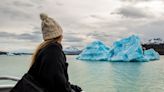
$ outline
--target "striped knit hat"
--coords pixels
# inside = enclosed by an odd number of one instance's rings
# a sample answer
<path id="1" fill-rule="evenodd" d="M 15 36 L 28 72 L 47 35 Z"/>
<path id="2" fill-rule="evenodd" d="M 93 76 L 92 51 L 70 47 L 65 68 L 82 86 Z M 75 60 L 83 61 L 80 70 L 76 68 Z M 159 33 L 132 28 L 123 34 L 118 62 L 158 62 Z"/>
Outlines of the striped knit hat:
<path id="1" fill-rule="evenodd" d="M 44 40 L 48 40 L 51 39 L 56 38 L 62 35 L 63 32 L 61 26 L 55 21 L 51 18 L 46 15 L 47 14 L 42 13 L 41 12 L 40 17 L 42 21 L 42 30 L 43 38 Z"/>

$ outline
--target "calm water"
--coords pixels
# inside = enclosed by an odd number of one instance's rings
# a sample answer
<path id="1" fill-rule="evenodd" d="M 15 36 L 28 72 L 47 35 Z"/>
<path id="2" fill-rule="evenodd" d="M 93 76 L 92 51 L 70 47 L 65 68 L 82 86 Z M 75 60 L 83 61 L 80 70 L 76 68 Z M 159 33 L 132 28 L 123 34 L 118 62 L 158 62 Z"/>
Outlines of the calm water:
<path id="1" fill-rule="evenodd" d="M 67 59 L 69 63 L 69 74 L 70 80 L 72 83 L 80 85 L 86 92 L 164 92 L 164 56 L 161 56 L 161 60 L 157 61 L 147 62 L 98 62 L 84 61 L 76 60 L 75 57 L 77 56 L 67 56 Z M 0 56 L 0 75 L 11 75 L 15 76 L 20 77 L 28 70 L 30 64 L 30 60 L 31 56 Z M 1 81 L 0 84 L 4 84 L 15 83 L 13 82 L 5 81 Z"/>

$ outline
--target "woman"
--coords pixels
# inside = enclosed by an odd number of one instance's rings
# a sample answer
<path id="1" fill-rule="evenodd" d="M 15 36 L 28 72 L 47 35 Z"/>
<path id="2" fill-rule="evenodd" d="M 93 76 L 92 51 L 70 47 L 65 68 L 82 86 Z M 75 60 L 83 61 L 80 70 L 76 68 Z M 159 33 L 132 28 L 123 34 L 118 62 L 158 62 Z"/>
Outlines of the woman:
<path id="1" fill-rule="evenodd" d="M 61 42 L 63 37 L 62 34 L 62 29 L 59 25 L 59 24 L 55 22 L 52 18 L 49 17 L 45 14 L 40 14 L 40 17 L 42 21 L 42 31 L 44 42 L 40 44 L 33 56 L 32 63 L 32 65 L 28 73 L 33 76 L 35 80 L 36 80 L 49 92 L 80 92 L 82 91 L 81 88 L 75 85 L 71 85 L 69 82 L 68 75 L 67 71 L 68 63 L 66 63 L 66 59 L 65 55 L 62 50 L 62 47 Z"/>

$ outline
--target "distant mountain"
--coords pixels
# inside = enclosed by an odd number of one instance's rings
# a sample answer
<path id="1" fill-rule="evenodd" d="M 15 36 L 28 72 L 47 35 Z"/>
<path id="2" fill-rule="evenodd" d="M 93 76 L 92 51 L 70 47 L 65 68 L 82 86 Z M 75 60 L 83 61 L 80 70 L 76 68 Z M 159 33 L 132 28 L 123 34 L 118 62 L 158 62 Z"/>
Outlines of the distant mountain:
<path id="1" fill-rule="evenodd" d="M 10 51 L 8 55 L 32 55 L 33 54 L 33 50 L 29 49 L 20 49 L 16 50 Z"/>
<path id="2" fill-rule="evenodd" d="M 14 55 L 32 55 L 32 53 L 11 53 Z"/>
<path id="3" fill-rule="evenodd" d="M 154 38 L 149 40 L 145 43 L 143 44 L 163 44 L 164 42 L 161 38 Z"/>
<path id="4" fill-rule="evenodd" d="M 153 49 L 159 53 L 160 55 L 164 55 L 164 41 L 160 38 L 156 38 L 148 40 L 148 42 L 142 44 L 143 49 L 147 50 L 148 49 Z"/>
<path id="5" fill-rule="evenodd" d="M 12 52 L 0 51 L 0 55 L 6 55 L 10 56 L 15 55 L 32 55 L 32 53 L 24 52 Z"/>
<path id="6" fill-rule="evenodd" d="M 9 52 L 0 51 L 0 55 L 7 55 L 8 53 Z"/>

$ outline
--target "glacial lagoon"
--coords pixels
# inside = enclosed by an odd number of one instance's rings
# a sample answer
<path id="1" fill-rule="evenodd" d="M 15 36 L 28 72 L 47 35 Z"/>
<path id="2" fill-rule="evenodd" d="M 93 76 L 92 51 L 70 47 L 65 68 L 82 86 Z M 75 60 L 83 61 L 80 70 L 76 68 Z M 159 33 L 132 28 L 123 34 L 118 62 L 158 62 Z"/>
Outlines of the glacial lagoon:
<path id="1" fill-rule="evenodd" d="M 83 61 L 74 59 L 78 56 L 74 55 L 76 56 L 67 55 L 67 60 L 69 64 L 69 76 L 70 80 L 72 83 L 80 85 L 85 91 L 86 92 L 164 92 L 164 56 L 160 56 L 160 60 L 147 62 L 114 62 L 94 61 L 96 62 L 90 61 Z M 30 65 L 31 57 L 32 56 L 0 56 L 0 75 L 9 75 L 18 77 L 22 77 L 22 76 L 28 69 Z M 15 84 L 15 82 L 9 81 L 0 81 L 0 84 Z"/>

